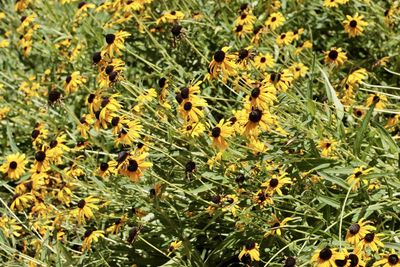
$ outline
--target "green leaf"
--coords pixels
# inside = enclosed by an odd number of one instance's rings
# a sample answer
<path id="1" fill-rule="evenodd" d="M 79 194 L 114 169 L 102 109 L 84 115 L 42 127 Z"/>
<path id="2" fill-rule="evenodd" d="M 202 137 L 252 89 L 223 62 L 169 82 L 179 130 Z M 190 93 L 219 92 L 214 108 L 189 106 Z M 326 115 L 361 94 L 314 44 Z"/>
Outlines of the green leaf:
<path id="1" fill-rule="evenodd" d="M 320 196 L 316 198 L 318 199 L 317 200 L 321 202 L 322 203 L 326 204 L 337 209 L 340 209 L 340 202 L 330 197 L 324 196 Z"/>
<path id="2" fill-rule="evenodd" d="M 368 125 L 371 118 L 371 116 L 375 107 L 376 103 L 374 103 L 370 108 L 367 113 L 362 122 L 361 128 L 357 131 L 357 133 L 354 145 L 354 153 L 356 156 L 360 156 L 360 153 L 361 143 Z"/>
<path id="3" fill-rule="evenodd" d="M 318 172 L 319 175 L 326 180 L 327 180 L 347 190 L 348 190 L 349 186 L 344 180 L 338 177 L 328 175 L 327 173 L 323 172 Z"/>
<path id="4" fill-rule="evenodd" d="M 321 72 L 325 82 L 325 86 L 328 98 L 331 103 L 332 101 L 336 109 L 337 118 L 340 120 L 342 120 L 344 115 L 344 108 L 342 104 L 338 98 L 336 94 L 336 92 L 332 86 L 326 73 L 322 68 L 318 66 Z"/>

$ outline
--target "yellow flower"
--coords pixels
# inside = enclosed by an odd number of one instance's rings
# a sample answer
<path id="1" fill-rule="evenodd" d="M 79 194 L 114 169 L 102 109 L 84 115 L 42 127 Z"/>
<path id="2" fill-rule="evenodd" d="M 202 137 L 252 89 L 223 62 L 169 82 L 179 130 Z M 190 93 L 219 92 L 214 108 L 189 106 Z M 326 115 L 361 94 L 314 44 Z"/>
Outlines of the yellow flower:
<path id="1" fill-rule="evenodd" d="M 346 53 L 341 50 L 343 49 L 334 47 L 327 51 L 325 53 L 325 63 L 327 64 L 339 66 L 343 64 L 347 59 Z"/>
<path id="2" fill-rule="evenodd" d="M 211 131 L 211 135 L 212 141 L 214 146 L 223 151 L 224 150 L 228 147 L 228 144 L 225 139 L 231 136 L 233 132 L 233 128 L 231 128 L 230 123 L 231 122 L 225 122 L 223 118 Z"/>
<path id="3" fill-rule="evenodd" d="M 233 31 L 237 37 L 242 38 L 249 34 L 253 32 L 253 28 L 252 24 L 245 24 L 241 25 L 238 25 L 234 27 Z"/>
<path id="4" fill-rule="evenodd" d="M 272 126 L 276 124 L 276 118 L 267 110 L 262 110 L 258 108 L 251 107 L 250 109 L 246 109 L 246 108 L 242 110 L 237 112 L 237 119 L 241 127 L 241 134 L 248 136 L 257 136 L 260 130 L 266 131 L 270 130 Z"/>
<path id="5" fill-rule="evenodd" d="M 361 181 L 366 182 L 366 180 L 361 178 L 363 177 L 363 176 L 373 170 L 373 168 L 365 169 L 363 168 L 365 167 L 359 167 L 353 170 L 353 174 L 349 176 L 346 180 L 349 185 L 350 186 L 352 187 L 352 191 L 356 191 L 360 186 L 361 185 Z"/>
<path id="6" fill-rule="evenodd" d="M 337 141 L 332 140 L 328 139 L 324 139 L 324 140 L 319 141 L 319 145 L 318 145 L 321 150 L 322 150 L 321 154 L 323 157 L 327 157 L 331 155 L 333 151 L 335 151 L 337 143 Z"/>
<path id="7" fill-rule="evenodd" d="M 207 102 L 203 99 L 199 97 L 195 97 L 190 100 L 185 100 L 181 102 L 178 109 L 179 113 L 184 120 L 187 121 L 194 122 L 198 122 L 201 117 L 204 117 L 204 114 L 202 108 L 207 106 Z"/>
<path id="8" fill-rule="evenodd" d="M 109 227 L 106 229 L 106 233 L 114 234 L 115 235 L 119 233 L 121 229 L 128 220 L 128 219 L 127 215 L 123 215 L 122 217 L 116 219 L 114 223 Z"/>
<path id="9" fill-rule="evenodd" d="M 273 31 L 284 24 L 285 20 L 284 16 L 280 12 L 276 12 L 271 14 L 270 14 L 266 22 L 265 21 L 265 25 L 271 29 Z"/>
<path id="10" fill-rule="evenodd" d="M 309 49 L 313 47 L 313 45 L 311 41 L 307 40 L 305 41 L 298 46 L 295 51 L 295 55 L 299 55 L 304 49 Z"/>
<path id="11" fill-rule="evenodd" d="M 346 236 L 346 241 L 353 245 L 357 245 L 364 237 L 367 234 L 371 232 L 376 230 L 375 226 L 369 225 L 370 221 L 366 221 L 364 220 L 366 219 L 362 218 L 356 223 L 351 225 L 348 230 Z"/>
<path id="12" fill-rule="evenodd" d="M 17 179 L 21 177 L 25 172 L 25 165 L 29 162 L 25 159 L 25 155 L 24 154 L 16 153 L 17 154 L 12 154 L 7 156 L 5 161 L 0 167 L 0 172 L 7 174 L 7 177 L 11 179 Z"/>
<path id="13" fill-rule="evenodd" d="M 274 203 L 271 197 L 271 194 L 265 190 L 259 190 L 254 194 L 253 198 L 253 202 L 257 204 L 261 207 L 264 207 L 266 204 L 273 205 Z"/>
<path id="14" fill-rule="evenodd" d="M 399 256 L 393 249 L 390 253 L 384 254 L 380 254 L 381 258 L 380 260 L 376 261 L 373 265 L 373 266 L 392 267 L 400 267 L 400 261 Z"/>
<path id="15" fill-rule="evenodd" d="M 347 15 L 346 17 L 347 19 L 343 21 L 344 29 L 345 27 L 345 32 L 349 34 L 349 37 L 355 37 L 361 35 L 364 30 L 363 26 L 364 27 L 368 25 L 368 23 L 362 20 L 364 16 L 362 15 L 358 15 L 358 12 L 354 17 Z"/>
<path id="16" fill-rule="evenodd" d="M 29 203 L 34 201 L 35 199 L 35 197 L 30 193 L 25 193 L 27 194 L 19 195 L 17 194 L 13 196 L 13 199 L 11 204 L 10 207 L 11 210 L 16 210 L 20 211 L 28 207 L 29 207 Z"/>
<path id="17" fill-rule="evenodd" d="M 341 252 L 337 252 L 337 249 L 332 249 L 328 247 L 323 248 L 325 249 L 317 250 L 314 254 L 311 260 L 313 264 L 313 266 L 318 267 L 336 267 L 335 261 L 338 260 L 345 260 L 345 254 Z"/>
<path id="18" fill-rule="evenodd" d="M 106 162 L 101 162 L 96 172 L 96 174 L 103 178 L 116 174 L 117 170 L 116 168 L 117 166 L 117 162 L 113 160 Z"/>
<path id="19" fill-rule="evenodd" d="M 242 261 L 242 259 L 244 256 L 247 260 L 249 257 L 251 261 L 260 261 L 259 244 L 252 241 L 250 241 L 247 245 L 243 247 L 242 251 L 240 253 L 238 258 Z"/>
<path id="20" fill-rule="evenodd" d="M 64 89 L 67 93 L 72 93 L 77 91 L 78 87 L 85 83 L 86 82 L 86 78 L 82 76 L 81 76 L 79 71 L 75 71 L 70 75 L 67 76 L 65 80 Z"/>
<path id="21" fill-rule="evenodd" d="M 121 51 L 125 49 L 125 39 L 130 36 L 131 36 L 131 34 L 125 31 L 120 30 L 114 34 L 107 34 L 105 38 L 107 43 L 106 47 L 102 50 L 102 55 L 107 54 L 109 57 L 113 58 L 115 53 L 116 54 L 120 55 Z"/>
<path id="22" fill-rule="evenodd" d="M 310 68 L 306 67 L 303 63 L 294 63 L 289 69 L 293 75 L 294 79 L 298 79 L 305 76 Z"/>
<path id="23" fill-rule="evenodd" d="M 251 10 L 247 11 L 249 12 L 242 12 L 240 16 L 236 18 L 235 23 L 236 27 L 238 25 L 253 25 L 256 20 L 256 17 L 253 15 Z"/>
<path id="24" fill-rule="evenodd" d="M 293 79 L 293 75 L 289 69 L 284 69 L 280 72 L 272 72 L 266 76 L 266 77 L 263 82 L 266 83 L 270 83 L 274 85 L 276 89 L 286 92 L 288 90 L 292 83 Z"/>
<path id="25" fill-rule="evenodd" d="M 278 195 L 282 196 L 283 194 L 281 190 L 282 187 L 286 184 L 292 184 L 292 182 L 290 178 L 285 176 L 288 173 L 281 171 L 279 175 L 273 175 L 273 177 L 266 182 L 262 183 L 261 185 L 262 187 L 266 187 L 268 192 L 270 192 L 271 195 L 275 193 L 275 192 L 279 194 Z"/>
<path id="26" fill-rule="evenodd" d="M 222 50 L 217 51 L 214 55 L 212 60 L 209 65 L 209 72 L 212 78 L 216 77 L 221 73 L 224 79 L 227 76 L 235 76 L 237 72 L 236 71 L 237 67 L 235 63 L 234 64 L 235 56 L 235 55 L 227 53 L 229 49 L 229 47 L 223 47 Z"/>
<path id="27" fill-rule="evenodd" d="M 370 248 L 373 252 L 377 252 L 378 251 L 378 247 L 384 247 L 384 244 L 381 242 L 379 237 L 383 236 L 383 234 L 377 234 L 373 232 L 368 232 L 364 237 L 358 244 L 357 247 L 360 249 L 365 250 L 368 248 Z"/>
<path id="28" fill-rule="evenodd" d="M 124 175 L 128 176 L 132 181 L 137 182 L 138 182 L 140 177 L 142 176 L 144 171 L 148 168 L 152 167 L 153 164 L 151 162 L 145 161 L 149 154 L 147 153 L 143 153 L 137 156 L 128 156 L 128 157 L 119 167 L 119 172 Z"/>
<path id="29" fill-rule="evenodd" d="M 168 248 L 168 254 L 167 254 L 168 256 L 171 255 L 171 254 L 182 246 L 182 241 L 175 241 L 171 242 L 171 243 Z"/>
<path id="30" fill-rule="evenodd" d="M 374 103 L 376 103 L 375 106 L 376 109 L 384 109 L 386 106 L 386 104 L 388 101 L 387 97 L 385 95 L 378 93 L 376 94 L 370 94 L 366 101 L 366 106 L 369 107 Z"/>
<path id="31" fill-rule="evenodd" d="M 276 37 L 276 42 L 278 45 L 279 46 L 284 46 L 288 45 L 293 42 L 294 38 L 294 36 L 293 32 L 289 31 L 290 32 L 283 33 Z"/>
<path id="32" fill-rule="evenodd" d="M 265 71 L 267 68 L 271 68 L 275 65 L 275 61 L 273 57 L 270 53 L 265 53 L 267 54 L 261 54 L 257 55 L 254 59 L 254 65 L 257 69 L 261 71 Z"/>
<path id="33" fill-rule="evenodd" d="M 89 229 L 85 231 L 84 235 L 84 239 L 82 243 L 82 251 L 85 251 L 90 249 L 93 242 L 96 242 L 100 239 L 98 238 L 104 237 L 104 231 L 100 230 L 96 230 L 95 228 L 93 229 Z"/>
<path id="34" fill-rule="evenodd" d="M 161 17 L 158 20 L 157 18 L 156 24 L 165 23 L 175 23 L 179 21 L 180 20 L 184 19 L 185 16 L 183 12 L 179 11 L 170 11 L 163 13 Z"/>
<path id="35" fill-rule="evenodd" d="M 22 232 L 22 226 L 19 225 L 16 219 L 12 218 L 7 217 L 9 216 L 4 215 L 0 215 L 0 228 L 5 236 L 8 238 L 12 236 L 19 237 L 21 236 Z"/>
<path id="36" fill-rule="evenodd" d="M 200 136 L 205 130 L 206 129 L 203 123 L 199 122 L 187 122 L 181 127 L 180 132 L 193 138 Z"/>
<path id="37" fill-rule="evenodd" d="M 96 205 L 99 201 L 99 199 L 92 196 L 89 196 L 84 199 L 79 200 L 75 209 L 71 211 L 71 215 L 76 218 L 79 224 L 83 223 L 84 224 L 86 223 L 86 219 L 90 219 L 94 217 L 93 210 L 97 210 L 100 208 Z"/>
<path id="38" fill-rule="evenodd" d="M 142 128 L 142 124 L 141 126 L 140 121 L 135 119 L 136 120 L 129 121 L 125 124 L 123 126 L 119 132 L 118 131 L 118 136 L 116 140 L 115 141 L 115 146 L 117 146 L 120 144 L 127 145 L 131 145 L 134 141 L 136 139 L 140 137 L 140 133 L 139 132 Z"/>
<path id="39" fill-rule="evenodd" d="M 279 236 L 283 233 L 282 232 L 281 228 L 284 228 L 285 224 L 293 219 L 291 218 L 286 218 L 282 221 L 281 221 L 277 218 L 275 214 L 272 214 L 272 218 L 273 218 L 269 223 L 271 227 L 269 231 L 263 235 L 266 237 L 270 235 L 275 235 L 275 234 Z"/>

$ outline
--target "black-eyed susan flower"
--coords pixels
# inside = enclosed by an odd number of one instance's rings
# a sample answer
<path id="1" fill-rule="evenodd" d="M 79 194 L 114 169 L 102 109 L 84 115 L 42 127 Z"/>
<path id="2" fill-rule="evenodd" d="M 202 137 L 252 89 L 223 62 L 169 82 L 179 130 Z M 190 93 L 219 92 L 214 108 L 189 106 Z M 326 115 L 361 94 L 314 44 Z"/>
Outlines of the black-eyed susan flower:
<path id="1" fill-rule="evenodd" d="M 176 241 L 171 242 L 168 248 L 168 250 L 167 255 L 169 256 L 170 255 L 177 250 L 182 246 L 182 241 L 174 240 Z"/>
<path id="2" fill-rule="evenodd" d="M 364 27 L 368 26 L 368 23 L 365 21 L 363 21 L 363 15 L 359 15 L 358 13 L 353 16 L 354 17 L 347 15 L 346 17 L 347 19 L 343 21 L 344 28 L 346 33 L 348 33 L 349 37 L 355 37 L 361 35 L 362 35 L 363 31 L 364 31 Z"/>
<path id="3" fill-rule="evenodd" d="M 259 244 L 254 242 L 255 241 L 249 241 L 243 248 L 238 257 L 241 262 L 244 257 L 249 257 L 250 259 L 250 261 L 260 261 L 260 255 L 259 248 Z"/>
<path id="4" fill-rule="evenodd" d="M 87 139 L 88 137 L 88 133 L 90 129 L 90 124 L 91 126 L 94 122 L 94 119 L 92 115 L 88 114 L 84 114 L 77 125 L 77 129 L 79 132 L 82 138 Z"/>
<path id="5" fill-rule="evenodd" d="M 310 40 L 306 40 L 296 47 L 294 54 L 297 55 L 301 54 L 303 51 L 303 50 L 312 48 L 313 46 L 312 42 Z"/>
<path id="6" fill-rule="evenodd" d="M 13 179 L 17 179 L 21 177 L 25 172 L 25 166 L 28 162 L 26 158 L 25 159 L 25 154 L 15 153 L 17 154 L 11 154 L 6 157 L 5 161 L 0 167 L 0 172 L 6 174 L 8 178 Z"/>
<path id="7" fill-rule="evenodd" d="M 48 132 L 49 132 L 45 124 L 46 123 L 37 123 L 33 131 L 31 133 L 32 143 L 37 149 L 39 146 L 39 145 L 43 144 L 44 140 L 48 137 Z"/>
<path id="8" fill-rule="evenodd" d="M 383 109 L 386 107 L 386 103 L 388 102 L 386 95 L 378 93 L 376 94 L 370 94 L 366 101 L 365 105 L 368 107 L 370 107 L 374 102 L 375 104 L 375 108 L 378 109 Z"/>
<path id="9" fill-rule="evenodd" d="M 287 184 L 292 184 L 292 182 L 290 178 L 285 176 L 288 174 L 285 172 L 280 172 L 280 174 L 278 175 L 273 175 L 271 179 L 270 179 L 266 182 L 262 183 L 262 185 L 260 186 L 267 188 L 267 191 L 270 192 L 271 195 L 275 193 L 275 191 L 278 195 L 282 196 L 283 194 L 281 190 L 282 187 Z"/>
<path id="10" fill-rule="evenodd" d="M 222 206 L 222 211 L 227 212 L 227 211 L 233 213 L 231 214 L 236 218 L 239 207 L 238 204 L 239 200 L 238 196 L 233 194 L 228 194 L 221 199 Z"/>
<path id="11" fill-rule="evenodd" d="M 118 146 L 119 144 L 126 145 L 131 145 L 134 141 L 140 137 L 140 133 L 139 133 L 142 129 L 142 125 L 141 125 L 139 120 L 135 119 L 123 124 L 117 135 L 117 139 L 115 141 L 115 145 Z"/>
<path id="12" fill-rule="evenodd" d="M 268 84 L 261 84 L 257 87 L 256 87 L 252 90 L 250 95 L 246 101 L 254 108 L 259 108 L 263 110 L 266 110 L 274 104 L 277 100 L 276 94 L 277 92 L 274 86 L 270 84 L 266 83 Z"/>
<path id="13" fill-rule="evenodd" d="M 33 169 L 37 172 L 45 171 L 49 168 L 50 160 L 49 156 L 47 155 L 47 151 L 45 147 L 43 146 L 41 150 L 38 150 L 35 154 L 35 161 L 33 167 Z"/>
<path id="14" fill-rule="evenodd" d="M 181 20 L 184 19 L 185 15 L 184 13 L 180 11 L 172 10 L 173 11 L 168 11 L 163 13 L 160 18 L 157 19 L 156 24 L 165 23 L 176 23 Z"/>
<path id="15" fill-rule="evenodd" d="M 21 211 L 29 207 L 35 200 L 35 196 L 30 193 L 26 193 L 21 195 L 15 194 L 13 197 L 10 207 L 10 209 L 14 211 L 14 210 Z"/>
<path id="16" fill-rule="evenodd" d="M 240 133 L 246 136 L 257 136 L 261 130 L 266 131 L 270 130 L 272 126 L 276 124 L 276 118 L 267 110 L 261 110 L 260 108 L 256 108 L 250 107 L 251 108 L 246 108 L 242 110 L 237 112 L 238 121 L 242 128 Z"/>
<path id="17" fill-rule="evenodd" d="M 209 72 L 212 78 L 216 77 L 221 73 L 224 79 L 228 76 L 232 76 L 236 75 L 236 71 L 237 67 L 235 63 L 235 55 L 233 54 L 228 53 L 229 47 L 224 47 L 221 49 L 214 53 L 213 59 L 210 63 L 209 66 Z"/>
<path id="18" fill-rule="evenodd" d="M 207 106 L 207 102 L 203 99 L 199 97 L 195 97 L 190 100 L 186 100 L 182 102 L 179 106 L 178 111 L 182 118 L 186 120 L 186 121 L 195 122 L 199 121 L 200 118 L 204 117 L 204 113 L 202 109 Z"/>
<path id="19" fill-rule="evenodd" d="M 138 182 L 146 169 L 150 168 L 153 164 L 150 162 L 146 161 L 146 157 L 147 158 L 149 154 L 147 153 L 142 153 L 142 154 L 135 156 L 128 156 L 126 160 L 123 161 L 125 162 L 118 167 L 120 173 L 129 177 L 132 181 L 137 182 Z"/>
<path id="20" fill-rule="evenodd" d="M 273 31 L 277 29 L 279 27 L 283 25 L 285 21 L 285 17 L 279 12 L 275 12 L 271 14 L 270 14 L 268 18 L 265 23 L 265 25 L 271 29 Z"/>
<path id="21" fill-rule="evenodd" d="M 362 267 L 366 266 L 366 264 L 363 259 L 363 253 L 359 250 L 356 249 L 352 251 L 354 252 L 349 253 L 346 249 L 344 249 L 341 251 L 345 256 L 345 258 L 343 259 L 339 259 L 335 260 L 335 263 L 337 267 Z"/>
<path id="22" fill-rule="evenodd" d="M 259 190 L 255 193 L 254 194 L 252 199 L 254 203 L 260 206 L 261 208 L 267 205 L 273 205 L 274 203 L 272 197 L 271 199 L 271 194 L 265 190 L 261 189 L 263 190 Z"/>
<path id="23" fill-rule="evenodd" d="M 117 162 L 113 160 L 106 162 L 101 162 L 98 168 L 97 169 L 96 174 L 103 178 L 106 178 L 117 173 L 117 168 L 116 170 L 117 165 Z"/>
<path id="24" fill-rule="evenodd" d="M 342 65 L 347 59 L 346 52 L 343 52 L 342 48 L 337 48 L 333 47 L 328 51 L 325 52 L 325 63 L 328 64 L 338 66 Z"/>
<path id="25" fill-rule="evenodd" d="M 346 234 L 346 241 L 353 245 L 357 245 L 365 236 L 367 234 L 377 229 L 374 226 L 370 225 L 371 221 L 367 221 L 363 218 L 361 218 L 358 222 L 351 225 L 348 230 Z"/>
<path id="26" fill-rule="evenodd" d="M 184 124 L 183 124 L 180 130 L 181 133 L 190 137 L 195 138 L 199 136 L 205 132 L 206 128 L 204 124 L 198 121 L 199 122 L 190 122 L 190 121 Z"/>
<path id="27" fill-rule="evenodd" d="M 96 230 L 95 228 L 89 228 L 91 229 L 87 229 L 84 234 L 84 239 L 82 243 L 82 251 L 86 251 L 90 249 L 93 242 L 98 242 L 99 238 L 103 238 L 104 236 L 104 231 L 100 230 Z"/>
<path id="28" fill-rule="evenodd" d="M 260 54 L 254 57 L 254 65 L 258 70 L 263 71 L 268 70 L 266 69 L 271 68 L 275 65 L 275 61 L 273 57 L 270 53 L 266 53 L 264 54 Z"/>
<path id="29" fill-rule="evenodd" d="M 107 34 L 105 37 L 106 43 L 107 43 L 105 47 L 102 51 L 103 54 L 106 54 L 112 58 L 114 57 L 114 54 L 120 55 L 121 51 L 125 49 L 125 39 L 130 36 L 131 36 L 131 34 L 125 31 L 120 30 L 114 33 Z"/>
<path id="30" fill-rule="evenodd" d="M 56 195 L 58 201 L 59 201 L 69 207 L 72 199 L 72 188 L 73 184 L 71 183 L 65 183 L 65 182 L 61 184 L 61 186 Z"/>
<path id="31" fill-rule="evenodd" d="M 292 31 L 287 31 L 289 32 L 282 33 L 276 37 L 276 42 L 280 47 L 288 45 L 292 43 L 294 39 L 294 35 Z"/>
<path id="32" fill-rule="evenodd" d="M 374 169 L 372 168 L 365 169 L 364 167 L 358 167 L 354 169 L 352 175 L 349 176 L 346 180 L 349 185 L 352 189 L 352 191 L 356 191 L 361 185 L 361 181 L 362 182 L 366 183 L 368 181 L 362 178 L 371 171 Z"/>
<path id="33" fill-rule="evenodd" d="M 238 37 L 241 38 L 242 38 L 249 34 L 253 32 L 253 26 L 250 24 L 244 24 L 242 25 L 236 25 L 233 29 L 234 34 Z"/>
<path id="34" fill-rule="evenodd" d="M 334 248 L 326 247 L 324 248 L 316 251 L 312 257 L 311 260 L 313 266 L 318 267 L 336 267 L 335 261 L 338 260 L 345 260 L 345 256 L 343 252 L 339 252 Z"/>
<path id="35" fill-rule="evenodd" d="M 300 62 L 296 62 L 298 63 L 294 63 L 291 67 L 290 65 L 289 69 L 293 75 L 293 77 L 295 80 L 303 77 L 306 75 L 309 69 L 309 68 L 302 63 Z"/>
<path id="36" fill-rule="evenodd" d="M 116 219 L 113 224 L 106 229 L 106 233 L 109 233 L 115 235 L 119 233 L 124 226 L 128 219 L 127 215 L 123 215 L 122 217 Z"/>
<path id="37" fill-rule="evenodd" d="M 400 261 L 399 256 L 393 249 L 392 251 L 385 254 L 386 253 L 381 253 L 380 256 L 381 258 L 373 264 L 373 266 L 392 267 L 400 267 Z"/>
<path id="38" fill-rule="evenodd" d="M 226 139 L 232 136 L 233 132 L 233 128 L 230 125 L 230 121 L 226 122 L 223 118 L 216 126 L 211 129 L 211 137 L 213 146 L 217 147 L 220 150 L 225 150 L 228 146 Z"/>
<path id="39" fill-rule="evenodd" d="M 282 231 L 281 228 L 284 228 L 287 223 L 293 219 L 289 217 L 284 219 L 285 220 L 280 221 L 275 214 L 272 214 L 272 220 L 269 222 L 270 228 L 264 235 L 264 237 L 266 237 L 272 235 L 276 235 L 280 236 L 282 235 Z"/>
<path id="40" fill-rule="evenodd" d="M 384 235 L 380 233 L 368 232 L 364 237 L 357 245 L 357 247 L 362 249 L 365 250 L 370 247 L 371 251 L 376 252 L 378 251 L 378 247 L 384 247 L 384 244 L 381 242 L 380 237 L 382 237 Z"/>
<path id="41" fill-rule="evenodd" d="M 87 14 L 86 14 L 90 9 L 94 9 L 96 7 L 93 3 L 89 3 L 84 1 L 80 2 L 79 1 L 75 15 L 78 18 L 83 18 L 87 16 Z"/>
<path id="42" fill-rule="evenodd" d="M 21 236 L 23 231 L 21 230 L 23 229 L 21 225 L 19 224 L 15 218 L 11 218 L 4 214 L 0 214 L 0 230 L 2 230 L 2 233 L 8 238 L 12 236 L 13 236 L 17 238 Z"/>
<path id="43" fill-rule="evenodd" d="M 66 152 L 70 150 L 70 148 L 69 147 L 65 145 L 67 141 L 67 138 L 65 134 L 60 134 L 54 139 L 50 141 L 48 150 L 46 152 L 47 156 L 59 164 L 62 163 L 62 157 L 65 151 Z"/>
<path id="44" fill-rule="evenodd" d="M 71 211 L 71 215 L 76 218 L 79 224 L 85 224 L 87 219 L 90 219 L 94 217 L 93 210 L 98 210 L 99 208 L 97 204 L 100 200 L 98 198 L 91 196 L 89 196 L 84 199 L 79 200 L 76 205 L 76 208 Z"/>
<path id="45" fill-rule="evenodd" d="M 332 8 L 336 8 L 337 7 L 344 2 L 341 0 L 324 0 L 324 7 Z"/>
<path id="46" fill-rule="evenodd" d="M 86 82 L 86 78 L 82 76 L 81 76 L 79 71 L 76 71 L 69 75 L 65 78 L 64 89 L 67 94 L 72 93 L 77 91 L 79 87 L 80 86 Z"/>
<path id="47" fill-rule="evenodd" d="M 239 17 L 237 17 L 235 21 L 235 25 L 253 25 L 256 19 L 256 18 L 253 14 L 251 10 L 249 10 L 241 13 Z"/>
<path id="48" fill-rule="evenodd" d="M 283 69 L 282 71 L 278 72 L 271 72 L 270 74 L 266 75 L 265 79 L 262 81 L 265 83 L 270 83 L 274 85 L 276 89 L 285 92 L 288 90 L 292 83 L 293 79 L 293 75 L 290 71 L 289 69 Z"/>
<path id="49" fill-rule="evenodd" d="M 319 140 L 318 146 L 321 150 L 321 155 L 324 157 L 329 157 L 336 149 L 336 147 L 338 142 L 332 139 L 327 139 L 327 138 L 320 141 Z"/>

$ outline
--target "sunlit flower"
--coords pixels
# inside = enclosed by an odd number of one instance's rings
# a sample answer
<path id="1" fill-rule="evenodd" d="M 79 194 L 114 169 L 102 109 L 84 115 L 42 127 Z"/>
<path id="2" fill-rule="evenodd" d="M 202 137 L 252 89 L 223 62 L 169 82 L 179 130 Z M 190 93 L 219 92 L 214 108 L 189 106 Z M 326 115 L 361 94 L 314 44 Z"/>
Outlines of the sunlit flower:
<path id="1" fill-rule="evenodd" d="M 17 153 L 15 154 L 11 154 L 6 157 L 6 161 L 0 166 L 0 172 L 5 173 L 9 179 L 17 179 L 21 177 L 25 172 L 25 166 L 28 162 L 24 154 Z"/>

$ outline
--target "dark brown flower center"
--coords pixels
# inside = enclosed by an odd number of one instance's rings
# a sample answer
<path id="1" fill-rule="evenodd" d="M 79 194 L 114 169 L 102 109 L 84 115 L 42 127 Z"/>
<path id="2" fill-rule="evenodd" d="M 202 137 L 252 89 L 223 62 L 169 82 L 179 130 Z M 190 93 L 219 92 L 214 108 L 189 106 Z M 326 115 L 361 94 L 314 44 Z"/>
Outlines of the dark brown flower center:
<path id="1" fill-rule="evenodd" d="M 285 264 L 284 267 L 295 267 L 296 263 L 296 259 L 293 257 L 289 257 L 285 260 Z"/>
<path id="2" fill-rule="evenodd" d="M 83 207 L 87 204 L 86 203 L 84 199 L 83 199 L 79 200 L 79 202 L 77 203 L 77 207 L 80 209 L 85 208 Z"/>
<path id="3" fill-rule="evenodd" d="M 261 63 L 265 63 L 266 62 L 266 58 L 265 57 L 261 57 L 260 60 Z"/>
<path id="4" fill-rule="evenodd" d="M 246 250 L 250 250 L 254 249 L 256 245 L 254 241 L 250 241 L 247 245 L 246 243 L 245 249 L 246 247 Z"/>
<path id="5" fill-rule="evenodd" d="M 253 98 L 257 98 L 260 94 L 260 89 L 258 88 L 254 88 L 251 93 L 251 97 Z"/>
<path id="6" fill-rule="evenodd" d="M 243 25 L 238 25 L 235 30 L 237 32 L 241 32 L 243 29 Z"/>
<path id="7" fill-rule="evenodd" d="M 183 99 L 185 99 L 189 98 L 189 92 L 190 92 L 189 88 L 185 87 L 186 88 L 182 88 L 180 93 Z"/>
<path id="8" fill-rule="evenodd" d="M 107 34 L 105 38 L 106 38 L 107 45 L 108 44 L 113 44 L 113 43 L 115 40 L 116 36 L 113 34 Z"/>
<path id="9" fill-rule="evenodd" d="M 273 188 L 277 187 L 279 183 L 279 180 L 275 178 L 272 178 L 269 183 L 269 185 Z"/>
<path id="10" fill-rule="evenodd" d="M 369 233 L 367 234 L 366 234 L 364 238 L 366 242 L 371 243 L 369 242 L 373 242 L 375 235 L 374 233 Z"/>
<path id="11" fill-rule="evenodd" d="M 45 152 L 43 151 L 39 151 L 35 153 L 35 159 L 39 162 L 43 162 L 45 160 L 46 156 Z"/>
<path id="12" fill-rule="evenodd" d="M 214 60 L 218 63 L 222 63 L 224 61 L 225 57 L 225 52 L 221 50 L 220 50 L 216 52 L 215 52 L 214 56 Z"/>
<path id="13" fill-rule="evenodd" d="M 190 111 L 192 108 L 192 103 L 190 102 L 186 102 L 184 105 L 184 110 L 186 111 Z"/>
<path id="14" fill-rule="evenodd" d="M 336 60 L 338 57 L 338 52 L 335 50 L 331 50 L 328 55 L 328 57 L 332 60 Z"/>
<path id="15" fill-rule="evenodd" d="M 113 117 L 111 121 L 112 126 L 115 127 L 119 124 L 120 118 L 118 117 Z"/>
<path id="16" fill-rule="evenodd" d="M 391 265 L 396 265 L 399 261 L 399 257 L 395 254 L 391 254 L 390 256 L 389 254 L 388 261 Z"/>
<path id="17" fill-rule="evenodd" d="M 10 161 L 9 168 L 15 170 L 17 167 L 17 162 L 16 161 L 12 161 L 11 163 Z"/>
<path id="18" fill-rule="evenodd" d="M 66 80 L 67 85 L 68 84 L 71 82 L 72 78 L 70 75 L 68 77 L 67 75 L 65 82 Z"/>
<path id="19" fill-rule="evenodd" d="M 221 129 L 220 127 L 216 127 L 212 129 L 212 136 L 215 138 L 219 137 L 221 133 Z"/>
<path id="20" fill-rule="evenodd" d="M 138 169 L 138 164 L 136 160 L 129 160 L 128 171 L 133 172 L 137 171 Z"/>
<path id="21" fill-rule="evenodd" d="M 355 235 L 360 231 L 360 225 L 357 223 L 352 225 L 349 227 L 349 230 L 350 234 Z"/>
<path id="22" fill-rule="evenodd" d="M 259 123 L 257 122 L 261 121 L 262 115 L 262 111 L 258 109 L 254 109 L 256 110 L 252 110 L 249 115 L 249 120 L 254 123 Z"/>
<path id="23" fill-rule="evenodd" d="M 102 58 L 101 56 L 101 52 L 97 52 L 93 53 L 92 57 L 93 63 L 97 64 L 98 63 L 99 63 Z"/>
<path id="24" fill-rule="evenodd" d="M 100 165 L 100 170 L 104 172 L 105 171 L 107 170 L 109 166 L 108 163 L 104 162 L 103 161 Z"/>
<path id="25" fill-rule="evenodd" d="M 348 258 L 350 259 L 350 267 L 354 267 L 358 266 L 359 260 L 358 256 L 355 254 L 349 254 Z"/>
<path id="26" fill-rule="evenodd" d="M 249 51 L 245 49 L 240 49 L 239 54 L 239 59 L 242 60 L 248 57 L 249 53 Z"/>
<path id="27" fill-rule="evenodd" d="M 329 260 L 332 256 L 332 251 L 327 247 L 323 249 L 322 249 L 319 254 L 319 258 L 325 261 Z"/>
<path id="28" fill-rule="evenodd" d="M 356 28 L 357 26 L 357 21 L 356 20 L 352 20 L 353 21 L 350 21 L 349 25 L 351 26 L 349 27 Z"/>

